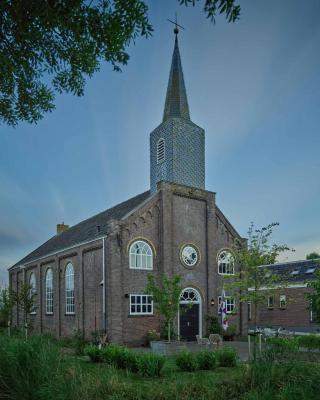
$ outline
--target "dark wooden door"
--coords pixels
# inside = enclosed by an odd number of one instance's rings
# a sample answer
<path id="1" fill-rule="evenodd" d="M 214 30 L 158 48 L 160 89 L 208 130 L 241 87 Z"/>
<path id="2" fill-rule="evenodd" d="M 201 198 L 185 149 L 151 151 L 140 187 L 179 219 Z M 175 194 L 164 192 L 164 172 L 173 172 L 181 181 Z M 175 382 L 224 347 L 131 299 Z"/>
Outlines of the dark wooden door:
<path id="1" fill-rule="evenodd" d="M 183 340 L 192 341 L 196 341 L 196 335 L 199 334 L 199 304 L 193 304 L 192 306 L 185 304 L 180 304 L 180 338 Z"/>

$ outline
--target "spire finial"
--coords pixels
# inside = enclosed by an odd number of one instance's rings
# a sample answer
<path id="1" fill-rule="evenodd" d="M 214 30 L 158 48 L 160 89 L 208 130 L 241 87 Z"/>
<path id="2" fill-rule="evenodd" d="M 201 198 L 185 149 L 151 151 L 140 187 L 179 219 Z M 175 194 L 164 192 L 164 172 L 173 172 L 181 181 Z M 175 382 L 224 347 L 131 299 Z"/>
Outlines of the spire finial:
<path id="1" fill-rule="evenodd" d="M 176 36 L 176 38 L 179 32 L 179 28 L 184 29 L 185 29 L 184 27 L 178 24 L 177 15 L 177 13 L 175 13 L 175 21 L 173 21 L 169 19 L 167 20 L 171 23 L 175 25 L 174 32 L 174 33 Z"/>

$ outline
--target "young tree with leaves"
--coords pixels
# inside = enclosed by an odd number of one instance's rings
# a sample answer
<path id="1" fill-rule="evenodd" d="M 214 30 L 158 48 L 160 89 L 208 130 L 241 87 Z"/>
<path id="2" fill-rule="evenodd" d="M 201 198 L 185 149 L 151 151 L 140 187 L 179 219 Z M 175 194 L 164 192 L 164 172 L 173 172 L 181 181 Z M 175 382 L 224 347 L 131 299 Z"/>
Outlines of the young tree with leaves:
<path id="1" fill-rule="evenodd" d="M 171 342 L 171 330 L 173 325 L 173 321 L 177 314 L 179 309 L 181 290 L 182 292 L 181 281 L 181 277 L 177 275 L 170 277 L 163 275 L 161 279 L 160 284 L 156 284 L 155 277 L 153 274 L 148 274 L 148 281 L 145 293 L 153 296 L 153 300 L 154 306 L 157 312 L 163 317 L 164 321 L 164 326 L 167 332 L 167 336 L 168 342 Z"/>
<path id="2" fill-rule="evenodd" d="M 13 309 L 17 302 L 17 297 L 15 293 L 11 289 L 7 288 L 0 288 L 0 322 L 2 322 L 7 327 L 11 319 Z"/>
<path id="3" fill-rule="evenodd" d="M 126 65 L 129 59 L 127 47 L 139 37 L 149 37 L 153 30 L 148 18 L 148 7 L 145 1 L 140 0 L 0 0 L 0 121 L 14 127 L 21 121 L 32 123 L 39 121 L 45 113 L 53 110 L 55 95 L 64 92 L 79 96 L 83 96 L 86 77 L 90 77 L 99 70 L 103 61 L 111 64 L 115 70 L 119 71 L 121 65 Z M 224 14 L 229 22 L 235 22 L 240 16 L 240 6 L 235 5 L 235 0 L 201 0 L 204 4 L 203 9 L 206 17 L 214 21 L 217 14 Z M 181 5 L 196 5 L 200 0 L 178 0 Z"/>
<path id="4" fill-rule="evenodd" d="M 28 334 L 29 320 L 30 314 L 36 310 L 35 302 L 36 294 L 33 289 L 31 285 L 27 283 L 23 283 L 20 288 L 18 293 L 17 294 L 17 305 L 20 307 L 24 314 L 24 318 L 25 326 L 26 338 Z"/>
<path id="5" fill-rule="evenodd" d="M 312 312 L 313 321 L 319 324 L 320 324 L 320 271 L 316 271 L 315 279 L 309 283 L 308 282 L 308 286 L 312 291 L 306 295 L 310 303 L 310 308 Z M 319 263 L 320 265 L 320 260 Z"/>
<path id="6" fill-rule="evenodd" d="M 263 266 L 273 264 L 277 261 L 277 257 L 282 253 L 290 249 L 285 245 L 271 244 L 270 240 L 275 227 L 279 225 L 278 223 L 272 223 L 257 230 L 252 222 L 248 231 L 248 237 L 247 241 L 236 241 L 233 247 L 233 253 L 235 262 L 240 271 L 232 277 L 232 281 L 225 286 L 235 292 L 240 304 L 243 302 L 250 302 L 254 309 L 254 318 L 253 318 L 255 330 L 257 326 L 257 314 L 259 305 L 265 302 L 268 297 L 277 288 L 286 286 L 286 282 L 279 282 L 279 277 Z M 254 347 L 254 356 L 255 354 L 255 345 Z"/>

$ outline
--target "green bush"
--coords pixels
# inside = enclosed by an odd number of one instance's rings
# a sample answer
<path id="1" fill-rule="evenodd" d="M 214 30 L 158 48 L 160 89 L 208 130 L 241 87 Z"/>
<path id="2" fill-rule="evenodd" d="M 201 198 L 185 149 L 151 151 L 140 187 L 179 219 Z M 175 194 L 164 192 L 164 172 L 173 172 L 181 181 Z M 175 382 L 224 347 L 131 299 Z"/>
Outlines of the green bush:
<path id="1" fill-rule="evenodd" d="M 114 344 L 110 344 L 102 349 L 101 351 L 103 360 L 108 364 L 113 365 L 118 368 L 121 369 L 126 369 L 126 361 L 128 357 L 127 355 L 129 350 L 125 347 L 120 345 Z"/>
<path id="2" fill-rule="evenodd" d="M 103 361 L 102 352 L 102 351 L 98 346 L 94 345 L 89 345 L 84 348 L 84 354 L 90 357 L 91 361 L 94 362 L 99 362 Z"/>
<path id="3" fill-rule="evenodd" d="M 217 362 L 216 357 L 216 353 L 212 351 L 201 351 L 196 354 L 196 359 L 198 364 L 198 368 L 202 370 L 212 370 L 216 368 L 216 364 Z"/>
<path id="4" fill-rule="evenodd" d="M 297 339 L 299 346 L 302 347 L 306 348 L 309 350 L 316 349 L 320 349 L 320 336 L 313 334 L 309 334 L 311 335 L 299 336 Z"/>
<path id="5" fill-rule="evenodd" d="M 235 336 L 237 328 L 235 324 L 231 324 L 222 334 L 224 339 L 227 340 L 233 339 L 234 335 Z"/>
<path id="6" fill-rule="evenodd" d="M 236 351 L 233 348 L 227 347 L 221 349 L 216 352 L 217 356 L 218 365 L 222 367 L 235 367 L 237 364 L 237 355 Z"/>
<path id="7" fill-rule="evenodd" d="M 176 363 L 177 365 L 182 371 L 186 371 L 190 372 L 195 371 L 198 369 L 198 365 L 196 357 L 194 353 L 187 351 L 181 351 L 176 357 Z"/>
<path id="8" fill-rule="evenodd" d="M 151 353 L 138 353 L 140 354 L 136 354 L 137 362 L 138 372 L 141 376 L 150 377 L 155 377 L 160 376 L 163 365 L 164 365 L 165 359 L 163 356 L 157 354 Z"/>

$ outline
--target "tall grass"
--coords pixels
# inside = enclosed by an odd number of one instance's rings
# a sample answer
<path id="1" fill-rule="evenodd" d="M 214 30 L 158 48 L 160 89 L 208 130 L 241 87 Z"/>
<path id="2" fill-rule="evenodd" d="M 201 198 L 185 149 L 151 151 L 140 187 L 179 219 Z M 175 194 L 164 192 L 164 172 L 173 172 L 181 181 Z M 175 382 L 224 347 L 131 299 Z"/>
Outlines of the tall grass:
<path id="1" fill-rule="evenodd" d="M 73 371 L 74 367 L 67 369 L 63 362 L 62 357 L 57 348 L 49 341 L 40 337 L 30 337 L 27 342 L 19 338 L 9 338 L 2 336 L 0 338 L 0 398 L 16 400 L 21 400 L 64 399 L 70 398 L 70 390 L 72 390 L 70 383 L 73 379 Z M 61 388 L 64 388 L 62 392 Z"/>

